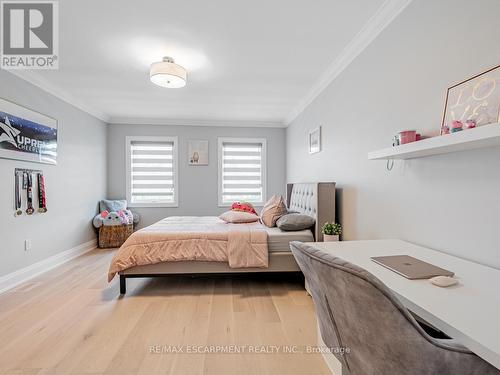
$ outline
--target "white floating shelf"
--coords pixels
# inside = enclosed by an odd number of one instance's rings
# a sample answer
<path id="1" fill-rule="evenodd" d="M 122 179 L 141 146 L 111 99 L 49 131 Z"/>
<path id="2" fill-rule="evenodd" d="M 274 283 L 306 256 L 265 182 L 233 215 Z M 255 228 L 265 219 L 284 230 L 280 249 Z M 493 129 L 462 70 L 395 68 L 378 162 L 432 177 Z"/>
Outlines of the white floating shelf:
<path id="1" fill-rule="evenodd" d="M 473 129 L 465 130 L 452 134 L 434 137 L 398 146 L 386 148 L 368 153 L 368 160 L 406 159 L 418 158 L 441 154 L 489 147 L 500 146 L 500 123 L 481 126 Z"/>

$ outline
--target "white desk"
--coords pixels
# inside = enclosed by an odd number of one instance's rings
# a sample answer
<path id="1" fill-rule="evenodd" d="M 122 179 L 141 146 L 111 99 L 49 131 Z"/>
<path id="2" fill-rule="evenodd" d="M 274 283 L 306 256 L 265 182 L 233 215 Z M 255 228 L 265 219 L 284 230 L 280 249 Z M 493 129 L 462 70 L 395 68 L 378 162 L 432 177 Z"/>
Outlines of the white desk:
<path id="1" fill-rule="evenodd" d="M 492 268 L 399 240 L 374 240 L 372 241 L 351 241 L 316 243 L 308 243 L 332 254 L 361 267 L 372 273 L 390 288 L 407 308 L 465 346 L 500 370 L 500 270 Z M 432 285 L 428 280 L 409 280 L 371 261 L 370 256 L 409 255 L 454 272 L 460 281 L 459 285 L 446 288 L 442 288 Z"/>

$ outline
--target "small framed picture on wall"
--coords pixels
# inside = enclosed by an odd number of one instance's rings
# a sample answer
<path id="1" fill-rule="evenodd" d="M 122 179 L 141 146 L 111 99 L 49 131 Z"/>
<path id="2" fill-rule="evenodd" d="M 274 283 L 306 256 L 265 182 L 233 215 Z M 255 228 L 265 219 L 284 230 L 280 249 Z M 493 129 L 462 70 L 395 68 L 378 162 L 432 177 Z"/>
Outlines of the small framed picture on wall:
<path id="1" fill-rule="evenodd" d="M 316 153 L 321 151 L 321 126 L 320 126 L 310 131 L 308 139 L 309 143 L 309 153 L 312 154 Z"/>
<path id="2" fill-rule="evenodd" d="M 188 140 L 188 159 L 189 165 L 194 165 L 205 166 L 209 164 L 208 156 L 209 146 L 209 140 Z"/>

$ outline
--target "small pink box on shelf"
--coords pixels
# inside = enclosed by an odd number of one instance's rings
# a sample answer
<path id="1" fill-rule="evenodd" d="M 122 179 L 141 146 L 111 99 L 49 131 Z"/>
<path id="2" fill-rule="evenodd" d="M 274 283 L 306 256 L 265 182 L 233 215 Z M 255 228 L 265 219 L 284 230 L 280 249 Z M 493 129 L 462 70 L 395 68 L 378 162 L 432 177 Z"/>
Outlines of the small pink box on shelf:
<path id="1" fill-rule="evenodd" d="M 399 132 L 399 144 L 405 144 L 409 143 L 417 141 L 416 140 L 417 134 L 415 130 L 405 130 Z"/>

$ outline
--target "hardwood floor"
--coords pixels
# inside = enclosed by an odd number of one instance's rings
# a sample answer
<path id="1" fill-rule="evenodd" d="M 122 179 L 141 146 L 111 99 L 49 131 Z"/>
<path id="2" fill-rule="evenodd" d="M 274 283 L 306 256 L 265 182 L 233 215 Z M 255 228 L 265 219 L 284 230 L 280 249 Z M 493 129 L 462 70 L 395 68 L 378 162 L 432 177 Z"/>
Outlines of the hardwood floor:
<path id="1" fill-rule="evenodd" d="M 256 277 L 230 276 L 190 278 L 176 277 L 149 279 L 127 279 L 127 296 L 120 298 L 118 277 L 109 285 L 106 280 L 107 270 L 113 251 L 95 250 L 44 274 L 0 296 L 0 375 L 139 374 L 330 374 L 320 354 L 300 353 L 307 346 L 317 346 L 316 323 L 312 299 L 306 295 L 301 282 L 285 276 L 272 278 L 260 275 Z M 216 353 L 187 354 L 188 349 L 214 350 Z M 240 354 L 221 353 L 221 349 L 240 350 Z M 299 353 L 283 353 L 286 347 Z"/>

